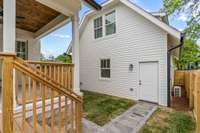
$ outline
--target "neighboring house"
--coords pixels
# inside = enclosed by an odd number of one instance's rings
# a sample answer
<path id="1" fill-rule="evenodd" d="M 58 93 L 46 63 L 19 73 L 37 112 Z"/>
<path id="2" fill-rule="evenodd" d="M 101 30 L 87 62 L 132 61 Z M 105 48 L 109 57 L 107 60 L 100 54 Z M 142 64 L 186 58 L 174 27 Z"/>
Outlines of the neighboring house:
<path id="1" fill-rule="evenodd" d="M 177 45 L 180 43 L 181 33 L 177 30 L 170 26 L 169 26 L 166 14 L 162 13 L 149 13 L 127 0 L 111 0 L 104 3 L 100 12 L 90 11 L 86 14 L 80 26 L 80 79 L 81 89 L 127 98 L 137 100 L 143 100 L 167 106 L 168 102 L 168 95 L 170 95 L 167 77 L 168 76 L 167 67 L 169 62 L 167 62 L 167 55 L 168 49 Z M 170 55 L 175 57 L 178 53 L 177 50 Z M 71 52 L 71 44 L 67 51 Z M 172 70 L 170 74 L 174 74 Z M 172 87 L 173 81 L 172 80 L 171 85 Z"/>

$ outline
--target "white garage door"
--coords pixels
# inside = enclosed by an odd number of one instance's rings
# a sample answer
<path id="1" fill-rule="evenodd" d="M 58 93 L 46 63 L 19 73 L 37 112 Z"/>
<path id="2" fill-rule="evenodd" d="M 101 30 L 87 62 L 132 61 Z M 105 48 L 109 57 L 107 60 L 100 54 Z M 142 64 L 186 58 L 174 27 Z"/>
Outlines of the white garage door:
<path id="1" fill-rule="evenodd" d="M 139 79 L 139 99 L 142 100 L 151 102 L 158 103 L 158 62 L 142 62 L 141 64 L 140 62 Z"/>

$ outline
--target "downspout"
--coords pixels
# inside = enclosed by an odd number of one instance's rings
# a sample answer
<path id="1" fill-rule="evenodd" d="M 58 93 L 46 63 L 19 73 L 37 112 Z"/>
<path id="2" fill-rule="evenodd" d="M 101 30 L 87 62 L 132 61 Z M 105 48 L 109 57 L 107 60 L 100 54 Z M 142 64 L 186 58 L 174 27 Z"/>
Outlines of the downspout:
<path id="1" fill-rule="evenodd" d="M 167 92 L 167 106 L 170 107 L 171 105 L 171 96 L 170 92 L 171 94 L 170 90 L 171 90 L 170 86 L 171 72 L 171 59 L 170 61 L 171 53 L 172 51 L 178 48 L 181 48 L 183 46 L 184 42 L 184 38 L 185 34 L 183 33 L 181 33 L 180 44 L 169 49 L 168 48 L 167 55 L 167 89 L 168 87 Z M 181 50 L 180 53 L 178 54 L 181 54 Z"/>

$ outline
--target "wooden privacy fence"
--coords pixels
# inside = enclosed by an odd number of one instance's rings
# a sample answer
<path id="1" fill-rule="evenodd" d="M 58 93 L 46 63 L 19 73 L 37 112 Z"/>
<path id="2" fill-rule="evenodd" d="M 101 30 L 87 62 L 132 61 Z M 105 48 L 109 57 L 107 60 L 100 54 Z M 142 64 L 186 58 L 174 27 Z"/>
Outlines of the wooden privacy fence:
<path id="1" fill-rule="evenodd" d="M 69 85 L 64 85 L 64 79 L 60 72 L 56 74 L 54 72 L 55 68 L 52 72 L 51 67 L 47 68 L 46 66 L 42 67 L 42 70 L 38 70 L 30 66 L 27 63 L 13 55 L 2 53 L 0 53 L 0 58 L 2 61 L 2 124 L 2 133 L 12 133 L 16 132 L 29 133 L 29 132 L 38 133 L 42 132 L 43 133 L 62 133 L 60 132 L 81 133 L 81 124 L 82 98 L 72 91 L 72 87 L 73 86 Z M 15 72 L 20 73 L 18 77 L 21 81 L 21 92 L 17 92 L 21 94 L 21 105 L 16 108 L 13 107 L 13 85 L 13 75 Z M 61 66 L 58 71 L 67 71 L 72 70 L 69 67 L 68 70 L 64 70 L 64 66 Z M 40 100 L 36 99 L 40 95 Z M 27 96 L 30 92 L 31 96 Z M 72 86 L 71 87 L 66 88 L 67 86 Z M 55 79 L 51 77 L 56 77 Z M 27 100 L 29 102 L 27 105 Z"/>
<path id="2" fill-rule="evenodd" d="M 175 77 L 174 84 L 176 85 L 180 85 L 184 87 L 186 92 L 186 97 L 187 97 L 189 101 L 189 106 L 191 110 L 192 108 L 197 124 L 197 133 L 200 133 L 200 70 L 192 70 L 190 71 L 176 71 L 175 73 Z"/>
<path id="3" fill-rule="evenodd" d="M 185 71 L 178 70 L 180 71 L 175 71 L 174 76 L 174 83 L 175 85 L 184 86 L 185 84 Z"/>

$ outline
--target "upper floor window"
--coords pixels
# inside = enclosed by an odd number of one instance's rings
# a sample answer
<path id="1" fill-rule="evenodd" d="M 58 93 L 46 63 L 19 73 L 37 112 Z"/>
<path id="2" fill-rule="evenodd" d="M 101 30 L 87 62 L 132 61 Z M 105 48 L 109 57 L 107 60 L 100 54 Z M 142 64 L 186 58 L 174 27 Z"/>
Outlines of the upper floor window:
<path id="1" fill-rule="evenodd" d="M 29 59 L 28 58 L 28 46 L 27 41 L 16 41 L 16 50 L 17 56 L 25 60 Z"/>
<path id="2" fill-rule="evenodd" d="M 95 19 L 94 22 L 94 35 L 95 39 L 99 38 L 103 36 L 103 27 L 102 23 L 103 25 L 102 21 L 102 17 L 99 17 Z"/>
<path id="3" fill-rule="evenodd" d="M 105 26 L 106 32 L 105 30 L 106 33 L 104 34 L 109 35 L 116 33 L 116 22 L 115 15 L 115 11 L 113 11 L 105 15 Z"/>
<path id="4" fill-rule="evenodd" d="M 101 66 L 100 70 L 101 78 L 110 78 L 111 77 L 111 73 L 110 70 L 111 72 L 110 67 L 110 59 L 101 59 L 100 62 L 100 68 Z"/>

